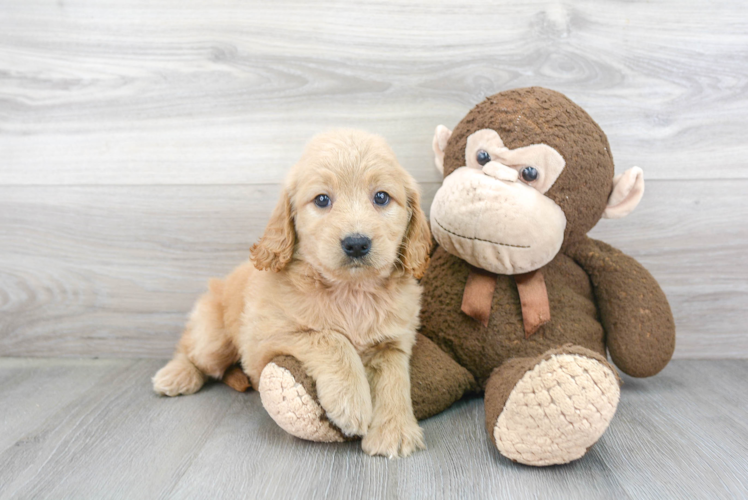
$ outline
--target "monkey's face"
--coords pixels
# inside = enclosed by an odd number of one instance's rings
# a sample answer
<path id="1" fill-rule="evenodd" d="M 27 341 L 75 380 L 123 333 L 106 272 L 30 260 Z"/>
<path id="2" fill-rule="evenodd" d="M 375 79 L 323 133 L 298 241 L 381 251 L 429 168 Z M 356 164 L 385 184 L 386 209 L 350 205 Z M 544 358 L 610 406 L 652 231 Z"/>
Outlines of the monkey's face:
<path id="1" fill-rule="evenodd" d="M 484 128 L 469 136 L 465 153 L 465 166 L 455 170 L 445 178 L 442 186 L 437 192 L 431 208 L 432 233 L 438 242 L 446 251 L 460 257 L 475 266 L 499 274 L 515 275 L 538 269 L 552 260 L 560 249 L 564 239 L 566 220 L 563 210 L 545 194 L 552 186 L 565 167 L 565 160 L 556 150 L 546 144 L 536 144 L 512 150 L 506 147 L 496 131 Z"/>

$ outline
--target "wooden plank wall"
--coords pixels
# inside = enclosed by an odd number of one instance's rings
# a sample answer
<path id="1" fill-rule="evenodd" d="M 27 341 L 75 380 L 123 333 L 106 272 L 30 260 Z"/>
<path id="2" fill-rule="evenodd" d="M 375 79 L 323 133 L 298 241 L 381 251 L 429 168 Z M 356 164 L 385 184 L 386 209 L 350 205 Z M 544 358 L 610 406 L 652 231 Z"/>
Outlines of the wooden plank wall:
<path id="1" fill-rule="evenodd" d="M 647 191 L 639 210 L 624 220 L 602 222 L 592 233 L 638 258 L 660 281 L 672 304 L 678 327 L 677 357 L 748 357 L 748 202 L 748 4 L 735 0 L 597 2 L 585 1 L 466 2 L 371 0 L 358 3 L 273 1 L 0 0 L 0 356 L 169 356 L 187 311 L 209 277 L 224 274 L 245 258 L 274 205 L 281 179 L 312 134 L 333 127 L 359 127 L 387 136 L 402 163 L 423 185 L 426 209 L 440 183 L 429 150 L 434 127 L 441 122 L 452 128 L 470 107 L 489 94 L 515 87 L 539 85 L 562 91 L 589 111 L 608 134 L 619 171 L 638 164 L 646 171 Z"/>

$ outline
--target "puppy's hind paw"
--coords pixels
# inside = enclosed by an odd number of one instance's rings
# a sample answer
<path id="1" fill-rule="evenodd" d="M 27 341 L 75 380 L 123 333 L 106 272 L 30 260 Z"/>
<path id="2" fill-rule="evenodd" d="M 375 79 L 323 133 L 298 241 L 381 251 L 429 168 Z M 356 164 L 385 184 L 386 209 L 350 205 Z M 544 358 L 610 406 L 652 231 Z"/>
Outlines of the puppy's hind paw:
<path id="1" fill-rule="evenodd" d="M 203 385 L 205 381 L 205 377 L 195 365 L 185 358 L 178 358 L 171 361 L 165 366 L 152 378 L 153 388 L 156 393 L 163 396 L 169 396 L 188 395 L 197 392 Z"/>
<path id="2" fill-rule="evenodd" d="M 391 458 L 404 457 L 408 456 L 418 449 L 425 449 L 426 447 L 423 436 L 423 432 L 415 420 L 415 417 L 410 420 L 398 422 L 389 421 L 385 422 L 380 425 L 373 425 L 366 436 L 362 439 L 362 449 L 369 455 L 379 455 Z"/>

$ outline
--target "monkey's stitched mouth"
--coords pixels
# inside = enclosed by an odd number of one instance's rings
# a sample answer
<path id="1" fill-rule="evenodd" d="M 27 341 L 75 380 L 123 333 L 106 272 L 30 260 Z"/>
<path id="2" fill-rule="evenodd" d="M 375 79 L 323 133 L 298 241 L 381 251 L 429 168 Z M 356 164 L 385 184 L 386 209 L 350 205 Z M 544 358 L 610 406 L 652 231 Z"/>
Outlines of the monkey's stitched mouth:
<path id="1" fill-rule="evenodd" d="M 503 243 L 475 237 L 468 237 L 457 233 L 447 228 L 438 221 L 437 219 L 433 218 L 434 222 L 436 222 L 438 226 L 448 233 L 463 239 L 470 240 L 480 241 L 502 246 L 525 249 L 532 248 L 529 246 L 515 245 L 511 244 Z"/>

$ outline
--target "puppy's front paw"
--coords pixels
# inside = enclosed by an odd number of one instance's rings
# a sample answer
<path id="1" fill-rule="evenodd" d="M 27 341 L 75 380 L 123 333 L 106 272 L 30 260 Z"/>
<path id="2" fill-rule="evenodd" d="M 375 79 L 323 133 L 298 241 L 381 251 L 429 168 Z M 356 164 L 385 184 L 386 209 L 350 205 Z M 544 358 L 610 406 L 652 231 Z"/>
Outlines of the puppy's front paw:
<path id="1" fill-rule="evenodd" d="M 335 390 L 324 386 L 318 380 L 318 391 L 321 403 L 326 412 L 328 418 L 347 436 L 362 436 L 366 434 L 372 417 L 372 403 L 368 383 L 358 389 L 355 387 Z"/>
<path id="2" fill-rule="evenodd" d="M 362 439 L 362 448 L 368 455 L 381 455 L 389 458 L 406 457 L 418 449 L 426 449 L 423 437 L 423 432 L 414 417 L 388 420 L 378 425 L 373 424 L 367 435 Z"/>

